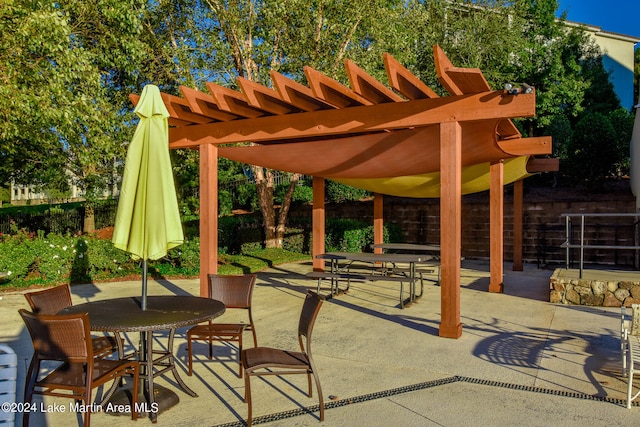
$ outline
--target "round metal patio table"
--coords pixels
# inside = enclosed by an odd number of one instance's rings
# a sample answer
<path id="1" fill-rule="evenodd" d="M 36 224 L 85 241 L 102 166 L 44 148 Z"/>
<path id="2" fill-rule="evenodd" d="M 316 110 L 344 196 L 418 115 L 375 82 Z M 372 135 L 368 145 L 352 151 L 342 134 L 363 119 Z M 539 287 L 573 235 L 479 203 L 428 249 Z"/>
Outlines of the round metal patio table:
<path id="1" fill-rule="evenodd" d="M 139 352 L 142 372 L 141 377 L 146 380 L 144 390 L 149 408 L 154 409 L 154 377 L 170 371 L 181 388 L 190 395 L 196 397 L 196 393 L 185 384 L 176 370 L 173 352 L 173 341 L 176 328 L 197 324 L 222 315 L 225 311 L 225 305 L 220 301 L 194 296 L 147 296 L 147 309 L 143 311 L 141 307 L 142 297 L 126 297 L 88 302 L 63 309 L 60 314 L 82 313 L 87 312 L 89 316 L 91 330 L 116 333 L 129 332 L 141 332 L 141 351 Z M 167 350 L 153 350 L 153 331 L 170 330 Z M 153 422 L 157 419 L 157 411 L 151 410 L 149 415 Z M 116 383 L 107 395 L 106 400 L 114 393 Z M 118 339 L 118 345 L 122 347 L 122 340 Z M 124 354 L 120 348 L 120 354 Z"/>

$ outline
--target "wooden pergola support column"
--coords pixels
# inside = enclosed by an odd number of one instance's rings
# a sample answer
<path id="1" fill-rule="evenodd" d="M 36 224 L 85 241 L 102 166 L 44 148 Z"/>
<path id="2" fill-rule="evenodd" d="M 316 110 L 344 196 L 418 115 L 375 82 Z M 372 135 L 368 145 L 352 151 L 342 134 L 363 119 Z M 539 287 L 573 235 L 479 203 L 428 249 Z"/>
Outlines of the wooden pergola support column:
<path id="1" fill-rule="evenodd" d="M 514 181 L 513 192 L 513 262 L 512 271 L 523 271 L 523 180 Z"/>
<path id="2" fill-rule="evenodd" d="M 504 233 L 504 199 L 503 195 L 504 179 L 504 162 L 502 160 L 491 163 L 490 168 L 490 277 L 489 292 L 503 293 L 503 283 L 504 269 L 503 265 L 504 259 L 504 243 L 503 239 Z"/>
<path id="3" fill-rule="evenodd" d="M 461 265 L 460 261 L 461 245 L 461 172 L 462 130 L 459 122 L 445 122 L 440 125 L 440 136 L 441 152 L 440 157 L 441 185 L 440 217 L 441 235 L 441 321 L 439 329 L 439 336 L 449 338 L 459 338 L 462 333 L 462 325 L 460 321 L 460 275 Z"/>
<path id="4" fill-rule="evenodd" d="M 384 199 L 382 194 L 376 193 L 374 195 L 374 220 L 373 224 L 374 230 L 374 244 L 380 244 L 384 243 L 384 226 L 383 209 Z M 382 248 L 375 248 L 373 253 L 382 253 Z"/>
<path id="5" fill-rule="evenodd" d="M 313 267 L 314 271 L 325 271 L 325 265 L 324 260 L 315 258 L 316 255 L 321 254 L 325 252 L 325 245 L 324 241 L 325 235 L 325 179 L 322 177 L 313 177 L 312 185 L 313 191 L 312 227 L 312 245 Z"/>
<path id="6" fill-rule="evenodd" d="M 200 162 L 200 276 L 200 297 L 208 297 L 208 274 L 216 274 L 218 263 L 218 169 L 218 149 L 216 145 L 212 144 L 203 144 L 199 146 Z"/>

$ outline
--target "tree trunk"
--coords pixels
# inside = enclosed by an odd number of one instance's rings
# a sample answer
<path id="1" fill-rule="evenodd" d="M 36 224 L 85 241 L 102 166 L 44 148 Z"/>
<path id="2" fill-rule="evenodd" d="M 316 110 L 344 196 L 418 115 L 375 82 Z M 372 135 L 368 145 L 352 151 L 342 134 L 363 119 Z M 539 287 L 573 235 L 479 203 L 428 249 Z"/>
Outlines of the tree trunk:
<path id="1" fill-rule="evenodd" d="M 278 247 L 275 234 L 276 226 L 276 221 L 275 208 L 273 204 L 274 184 L 274 175 L 273 171 L 258 167 L 252 166 L 256 183 L 258 202 L 263 218 L 263 223 L 265 234 L 265 247 L 270 248 Z"/>
<path id="2" fill-rule="evenodd" d="M 279 213 L 278 218 L 278 222 L 276 226 L 276 239 L 278 243 L 277 247 L 282 248 L 284 239 L 284 235 L 286 230 L 286 223 L 292 200 L 293 194 L 301 176 L 301 174 L 295 173 L 290 178 L 289 186 L 283 198 L 282 204 Z"/>
<path id="3" fill-rule="evenodd" d="M 83 221 L 83 233 L 90 233 L 95 231 L 95 213 L 94 206 L 89 204 L 85 204 L 85 211 Z"/>
<path id="4" fill-rule="evenodd" d="M 264 243 L 266 248 L 282 248 L 286 226 L 286 222 L 292 199 L 293 193 L 301 175 L 294 173 L 291 177 L 288 190 L 284 196 L 282 205 L 277 217 L 273 199 L 274 195 L 275 179 L 274 171 L 271 170 L 253 166 L 253 170 L 257 188 L 258 202 L 263 218 L 263 224 L 265 235 L 265 239 Z"/>

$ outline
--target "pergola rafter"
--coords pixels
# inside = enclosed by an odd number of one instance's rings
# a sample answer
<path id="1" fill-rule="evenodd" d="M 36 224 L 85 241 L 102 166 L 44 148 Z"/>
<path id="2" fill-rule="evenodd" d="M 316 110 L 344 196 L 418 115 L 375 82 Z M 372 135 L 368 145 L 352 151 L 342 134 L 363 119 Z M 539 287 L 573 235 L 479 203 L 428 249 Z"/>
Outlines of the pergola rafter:
<path id="1" fill-rule="evenodd" d="M 239 77 L 240 92 L 208 82 L 206 93 L 181 86 L 182 97 L 162 94 L 170 115 L 169 148 L 199 148 L 201 180 L 201 294 L 206 295 L 206 275 L 217 271 L 217 157 L 221 156 L 264 167 L 314 175 L 313 254 L 324 252 L 324 178 L 351 180 L 352 183 L 374 178 L 411 178 L 420 174 L 439 173 L 441 205 L 442 318 L 440 336 L 457 338 L 461 333 L 459 298 L 461 188 L 463 167 L 489 162 L 492 206 L 491 255 L 492 278 L 489 291 L 502 291 L 502 188 L 505 183 L 503 160 L 517 157 L 551 153 L 551 137 L 523 138 L 510 119 L 520 117 L 532 117 L 535 113 L 535 92 L 515 95 L 491 89 L 480 70 L 454 67 L 439 46 L 433 46 L 438 79 L 451 96 L 439 96 L 389 54 L 383 56 L 389 87 L 372 77 L 350 60 L 344 61 L 351 88 L 309 67 L 303 68 L 309 86 L 298 83 L 275 71 L 271 72 L 273 89 Z M 377 194 L 375 206 L 375 244 L 382 241 L 381 194 Z M 531 162 L 532 172 L 557 169 L 557 162 Z M 323 261 L 314 259 L 314 269 L 324 269 Z M 250 146 L 220 146 L 218 145 L 252 142 Z"/>

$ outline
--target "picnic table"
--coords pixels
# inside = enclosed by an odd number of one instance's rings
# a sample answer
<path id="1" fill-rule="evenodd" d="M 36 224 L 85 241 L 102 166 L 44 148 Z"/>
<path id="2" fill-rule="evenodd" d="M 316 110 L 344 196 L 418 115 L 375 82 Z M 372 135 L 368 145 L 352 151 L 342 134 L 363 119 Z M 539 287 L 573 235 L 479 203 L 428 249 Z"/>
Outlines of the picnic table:
<path id="1" fill-rule="evenodd" d="M 379 248 L 385 251 L 391 250 L 396 253 L 413 252 L 422 252 L 433 255 L 430 260 L 420 263 L 416 267 L 416 273 L 419 275 L 421 283 L 421 287 L 423 287 L 423 273 L 434 273 L 437 269 L 437 276 L 436 285 L 439 285 L 440 281 L 440 245 L 430 244 L 418 244 L 396 243 L 384 243 L 371 245 L 374 249 Z M 395 268 L 396 272 L 402 272 L 403 268 Z M 426 267 L 426 269 L 419 267 Z"/>
<path id="2" fill-rule="evenodd" d="M 331 279 L 331 295 L 340 293 L 338 286 L 338 280 L 347 280 L 347 287 L 351 280 L 373 281 L 378 280 L 400 282 L 400 307 L 403 308 L 422 296 L 423 288 L 421 287 L 420 295 L 416 293 L 416 264 L 433 259 L 430 255 L 416 254 L 385 253 L 381 254 L 358 252 L 330 252 L 316 255 L 316 258 L 330 261 L 330 272 L 311 272 L 306 276 L 318 279 L 318 292 L 322 279 Z M 371 269 L 370 274 L 353 273 L 351 269 L 354 262 L 365 263 L 369 265 Z M 409 265 L 405 274 L 400 276 L 394 275 L 397 271 L 387 269 L 388 264 L 395 266 L 400 263 Z M 404 282 L 409 283 L 409 299 L 404 299 Z M 339 264 L 345 261 L 344 265 Z"/>

